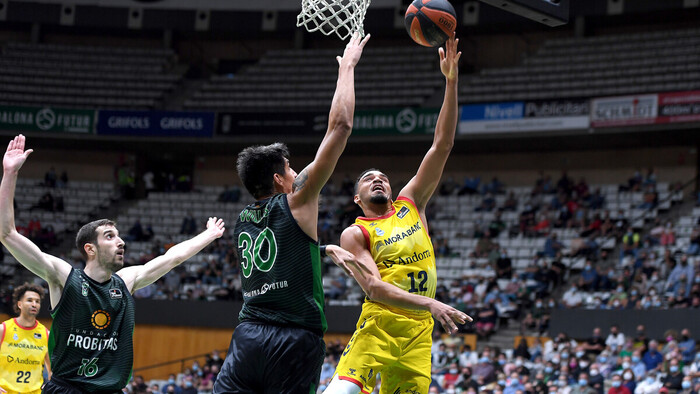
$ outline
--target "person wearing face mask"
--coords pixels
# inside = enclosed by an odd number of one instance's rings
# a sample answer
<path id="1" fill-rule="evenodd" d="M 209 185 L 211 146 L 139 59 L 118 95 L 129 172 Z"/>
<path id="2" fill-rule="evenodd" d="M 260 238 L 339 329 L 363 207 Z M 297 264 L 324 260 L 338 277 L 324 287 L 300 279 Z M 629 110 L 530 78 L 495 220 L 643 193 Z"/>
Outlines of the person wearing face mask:
<path id="1" fill-rule="evenodd" d="M 693 388 L 692 380 L 690 376 L 685 376 L 682 382 L 682 387 L 681 391 L 677 392 L 680 394 L 697 394 L 697 393 Z"/>
<path id="2" fill-rule="evenodd" d="M 616 323 L 610 327 L 610 333 L 606 339 L 605 343 L 612 351 L 616 351 L 622 349 L 625 343 L 625 337 L 624 333 L 620 332 L 619 327 Z"/>
<path id="3" fill-rule="evenodd" d="M 682 383 L 684 376 L 680 368 L 678 359 L 670 359 L 668 370 L 668 374 L 662 380 L 663 386 L 671 390 L 680 390 L 682 387 Z"/>
<path id="4" fill-rule="evenodd" d="M 603 394 L 605 385 L 604 378 L 599 372 L 598 365 L 593 363 L 590 368 L 589 377 L 589 385 L 595 390 L 597 394 Z"/>
<path id="5" fill-rule="evenodd" d="M 472 371 L 470 367 L 464 367 L 460 376 L 455 386 L 456 389 L 460 389 L 464 392 L 469 390 L 471 388 L 478 392 L 479 385 L 476 381 L 472 379 Z"/>
<path id="6" fill-rule="evenodd" d="M 590 387 L 590 383 L 588 374 L 584 373 L 580 373 L 578 378 L 577 385 L 571 390 L 570 394 L 597 394 L 597 392 L 594 388 Z"/>
<path id="7" fill-rule="evenodd" d="M 521 392 L 525 389 L 523 384 L 521 383 L 519 375 L 515 372 L 510 374 L 510 378 L 506 382 L 506 386 L 502 394 L 515 394 Z"/>
<path id="8" fill-rule="evenodd" d="M 614 375 L 612 378 L 611 387 L 608 391 L 608 394 L 631 394 L 631 392 L 628 387 L 625 386 L 620 375 Z"/>
<path id="9" fill-rule="evenodd" d="M 169 392 L 169 387 L 173 386 L 173 392 L 176 394 L 180 394 L 181 389 L 180 388 L 176 383 L 176 377 L 174 374 L 170 374 L 166 384 L 164 384 L 161 391 L 164 394 L 165 394 Z"/>
<path id="10" fill-rule="evenodd" d="M 459 371 L 456 362 L 455 364 L 454 362 L 449 365 L 447 373 L 444 374 L 443 379 L 443 385 L 444 387 L 451 386 L 455 385 L 458 380 L 460 377 Z"/>
<path id="11" fill-rule="evenodd" d="M 627 368 L 622 371 L 621 377 L 622 375 L 622 382 L 623 386 L 628 388 L 631 394 L 635 391 L 636 387 L 636 378 L 632 370 L 628 368 Z"/>
<path id="12" fill-rule="evenodd" d="M 646 366 L 642 360 L 641 355 L 642 354 L 640 350 L 635 350 L 631 357 L 631 367 L 633 374 L 637 377 L 644 376 L 646 372 Z"/>
<path id="13" fill-rule="evenodd" d="M 681 339 L 678 346 L 682 353 L 682 360 L 684 364 L 690 364 L 694 360 L 695 354 L 696 344 L 695 340 L 691 337 L 690 332 L 688 328 L 684 328 L 681 332 Z"/>
<path id="14" fill-rule="evenodd" d="M 473 374 L 475 378 L 479 379 L 479 378 L 483 379 L 484 384 L 490 383 L 496 380 L 495 370 L 494 366 L 486 355 L 481 355 L 483 356 L 479 359 L 479 363 L 473 366 Z"/>
<path id="15" fill-rule="evenodd" d="M 655 340 L 651 340 L 649 343 L 649 349 L 642 358 L 642 360 L 645 364 L 647 371 L 656 370 L 663 361 L 663 356 L 658 350 L 658 342 Z"/>
<path id="16" fill-rule="evenodd" d="M 189 377 L 188 377 L 184 379 L 183 380 L 181 387 L 181 394 L 197 394 L 197 390 L 194 386 L 193 378 Z"/>
<path id="17" fill-rule="evenodd" d="M 634 394 L 657 394 L 662 387 L 662 383 L 656 380 L 656 372 L 650 372 L 645 379 L 638 384 L 635 390 Z"/>

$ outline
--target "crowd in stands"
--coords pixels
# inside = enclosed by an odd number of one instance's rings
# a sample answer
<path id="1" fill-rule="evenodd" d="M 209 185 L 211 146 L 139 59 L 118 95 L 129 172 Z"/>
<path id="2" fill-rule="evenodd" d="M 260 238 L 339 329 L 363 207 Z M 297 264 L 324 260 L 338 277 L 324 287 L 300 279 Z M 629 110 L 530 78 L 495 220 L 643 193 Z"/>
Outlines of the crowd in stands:
<path id="1" fill-rule="evenodd" d="M 480 352 L 463 343 L 461 336 L 448 337 L 435 331 L 432 349 L 432 381 L 429 393 L 436 394 L 478 393 L 499 394 L 535 394 L 546 393 L 569 394 L 651 394 L 664 393 L 697 394 L 700 390 L 700 352 L 689 328 L 667 331 L 662 339 L 648 338 L 644 325 L 639 325 L 634 333 L 622 333 L 617 325 L 612 325 L 607 333 L 596 327 L 589 338 L 573 339 L 562 333 L 550 338 L 538 338 L 529 346 L 524 337 L 514 349 L 502 349 L 486 346 Z M 171 374 L 167 380 L 153 380 L 147 385 L 139 375 L 135 376 L 125 391 L 131 394 L 152 393 L 209 393 L 223 362 L 223 356 L 215 349 L 201 366 L 197 361 L 178 374 Z M 344 347 L 338 339 L 327 343 L 327 354 L 322 367 L 318 393 L 322 393 L 332 377 Z M 380 373 L 374 393 L 378 393 L 381 386 Z"/>

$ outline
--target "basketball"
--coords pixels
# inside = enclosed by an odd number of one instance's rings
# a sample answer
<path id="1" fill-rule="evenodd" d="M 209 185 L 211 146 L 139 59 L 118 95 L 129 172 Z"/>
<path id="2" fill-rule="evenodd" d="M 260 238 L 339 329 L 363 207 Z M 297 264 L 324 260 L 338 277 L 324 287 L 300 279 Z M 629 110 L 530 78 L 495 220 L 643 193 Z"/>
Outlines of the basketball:
<path id="1" fill-rule="evenodd" d="M 444 43 L 454 32 L 457 24 L 455 11 L 452 5 L 446 0 L 415 0 L 408 6 L 405 16 L 405 26 L 411 38 L 418 44 L 428 47 L 437 47 Z"/>

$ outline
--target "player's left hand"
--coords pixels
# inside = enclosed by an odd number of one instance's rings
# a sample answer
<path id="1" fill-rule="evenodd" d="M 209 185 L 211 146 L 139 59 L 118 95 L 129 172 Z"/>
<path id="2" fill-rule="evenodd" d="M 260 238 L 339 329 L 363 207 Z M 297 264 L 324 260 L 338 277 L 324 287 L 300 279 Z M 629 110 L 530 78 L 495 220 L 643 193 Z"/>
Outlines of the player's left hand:
<path id="1" fill-rule="evenodd" d="M 225 230 L 225 224 L 223 219 L 215 217 L 210 217 L 206 225 L 207 229 L 206 231 L 211 234 L 217 239 L 221 237 Z"/>
<path id="2" fill-rule="evenodd" d="M 458 75 L 458 66 L 461 55 L 461 51 L 457 50 L 459 41 L 456 37 L 456 33 L 453 33 L 451 37 L 446 41 L 444 50 L 442 47 L 439 48 L 440 66 L 442 72 L 448 80 L 455 80 Z"/>
<path id="3" fill-rule="evenodd" d="M 355 278 L 355 276 L 350 268 L 353 267 L 364 279 L 368 273 L 368 275 L 372 275 L 372 271 L 358 262 L 354 255 L 337 245 L 326 245 L 326 253 L 338 267 L 342 268 L 348 276 Z"/>
<path id="4" fill-rule="evenodd" d="M 433 300 L 430 310 L 434 317 L 443 327 L 445 331 L 449 334 L 457 333 L 458 329 L 457 324 L 464 324 L 473 320 L 469 315 L 437 300 Z"/>

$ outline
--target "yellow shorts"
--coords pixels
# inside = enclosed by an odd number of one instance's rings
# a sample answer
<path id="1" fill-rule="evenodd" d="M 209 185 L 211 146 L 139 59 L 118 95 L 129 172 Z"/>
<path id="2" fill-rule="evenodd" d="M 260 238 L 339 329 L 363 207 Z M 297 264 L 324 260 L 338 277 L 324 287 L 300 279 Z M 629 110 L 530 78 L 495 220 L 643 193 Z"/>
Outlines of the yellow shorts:
<path id="1" fill-rule="evenodd" d="M 432 316 L 416 319 L 388 309 L 374 302 L 365 302 L 354 333 L 344 351 L 335 372 L 339 379 L 350 381 L 361 387 L 361 393 L 370 394 L 375 386 L 377 373 L 381 373 L 381 382 L 380 394 L 397 392 L 406 393 L 427 394 L 431 379 L 431 354 L 433 322 Z"/>

